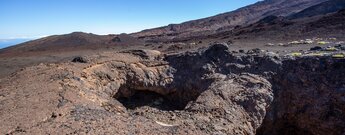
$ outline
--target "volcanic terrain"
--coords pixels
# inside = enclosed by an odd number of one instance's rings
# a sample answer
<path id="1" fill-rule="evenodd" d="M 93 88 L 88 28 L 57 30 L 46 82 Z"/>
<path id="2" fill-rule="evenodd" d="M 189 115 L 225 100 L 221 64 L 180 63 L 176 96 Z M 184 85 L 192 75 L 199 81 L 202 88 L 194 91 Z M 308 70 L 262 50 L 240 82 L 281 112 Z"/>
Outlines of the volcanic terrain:
<path id="1" fill-rule="evenodd" d="M 62 35 L 55 35 L 27 42 L 0 50 L 0 134 L 142 134 L 202 134 L 224 135 L 228 134 L 267 135 L 295 134 L 300 135 L 345 135 L 345 0 L 264 0 L 234 11 L 202 19 L 145 30 L 136 33 L 100 35 L 78 32 Z"/>

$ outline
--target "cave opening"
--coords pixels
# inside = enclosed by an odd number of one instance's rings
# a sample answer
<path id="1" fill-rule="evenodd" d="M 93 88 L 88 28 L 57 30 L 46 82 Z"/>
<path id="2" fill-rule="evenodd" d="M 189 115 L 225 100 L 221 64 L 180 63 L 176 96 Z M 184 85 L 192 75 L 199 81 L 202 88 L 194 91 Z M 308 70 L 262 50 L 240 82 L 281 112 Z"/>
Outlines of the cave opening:
<path id="1" fill-rule="evenodd" d="M 130 90 L 132 94 L 126 96 L 126 95 L 119 92 L 113 97 L 120 102 L 126 108 L 130 110 L 134 110 L 138 108 L 145 107 L 145 106 L 158 109 L 158 110 L 169 111 L 180 110 L 184 110 L 187 105 L 190 101 L 194 101 L 200 94 L 201 93 L 192 94 L 175 92 L 167 95 L 163 95 L 158 93 L 146 90 Z"/>

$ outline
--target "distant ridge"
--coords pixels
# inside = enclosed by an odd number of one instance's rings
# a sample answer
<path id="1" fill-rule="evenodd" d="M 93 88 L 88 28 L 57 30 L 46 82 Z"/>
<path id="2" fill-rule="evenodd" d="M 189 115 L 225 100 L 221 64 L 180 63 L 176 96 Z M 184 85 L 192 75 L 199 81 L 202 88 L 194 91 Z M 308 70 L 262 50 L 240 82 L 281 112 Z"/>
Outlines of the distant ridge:
<path id="1" fill-rule="evenodd" d="M 0 40 L 0 49 L 8 47 L 14 45 L 18 44 L 32 40 L 34 39 L 23 38 L 19 38 L 17 39 L 6 39 Z"/>
<path id="2" fill-rule="evenodd" d="M 300 12 L 290 16 L 290 17 L 287 18 L 294 19 L 306 17 L 310 17 L 318 15 L 324 15 L 330 13 L 332 13 L 338 11 L 342 9 L 345 9 L 345 0 L 330 0 L 325 2 L 324 2 L 314 6 L 307 8 Z"/>
<path id="3" fill-rule="evenodd" d="M 214 34 L 220 31 L 227 31 L 232 29 L 235 27 L 248 25 L 256 22 L 268 16 L 274 15 L 275 16 L 288 16 L 301 11 L 307 8 L 319 4 L 328 0 L 264 0 L 256 3 L 239 9 L 234 11 L 225 13 L 210 17 L 202 19 L 190 21 L 179 24 L 173 24 L 163 27 L 145 30 L 140 32 L 131 34 L 132 36 L 147 40 L 148 41 L 163 41 L 180 40 L 197 36 L 203 36 L 207 35 Z"/>
<path id="4" fill-rule="evenodd" d="M 201 40 L 215 39 L 218 40 L 220 39 L 229 41 L 233 39 L 254 38 L 280 38 L 285 39 L 289 37 L 298 36 L 305 34 L 311 36 L 341 34 L 345 32 L 345 15 L 341 11 L 334 13 L 340 9 L 344 9 L 345 0 L 265 0 L 239 9 L 234 11 L 202 19 L 190 21 L 180 24 L 173 24 L 163 27 L 146 30 L 139 32 L 130 34 L 110 35 L 98 35 L 90 33 L 76 32 L 63 35 L 55 35 L 27 42 L 6 48 L 0 50 L 0 56 L 15 55 L 20 55 L 28 53 L 42 52 L 73 51 L 101 49 L 107 49 L 119 46 L 139 46 L 165 43 L 184 42 L 195 40 L 202 42 Z"/>
<path id="5" fill-rule="evenodd" d="M 63 35 L 55 35 L 23 43 L 13 46 L 6 48 L 0 50 L 0 55 L 9 54 L 16 54 L 20 55 L 22 53 L 28 52 L 61 51 L 71 51 L 89 49 L 95 49 L 110 48 L 114 46 L 125 45 L 141 45 L 142 42 L 131 36 L 126 34 L 114 35 L 98 35 L 90 33 L 76 32 L 71 33 Z"/>

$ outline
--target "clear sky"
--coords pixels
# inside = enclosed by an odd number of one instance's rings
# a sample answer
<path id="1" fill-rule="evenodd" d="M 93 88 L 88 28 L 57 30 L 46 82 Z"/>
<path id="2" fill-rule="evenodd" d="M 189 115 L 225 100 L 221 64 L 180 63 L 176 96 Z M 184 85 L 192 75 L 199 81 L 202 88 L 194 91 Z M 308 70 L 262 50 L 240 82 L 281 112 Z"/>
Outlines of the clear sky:
<path id="1" fill-rule="evenodd" d="M 70 33 L 76 31 L 80 31 L 98 34 L 106 34 L 129 33 L 151 28 L 162 26 L 173 23 L 179 23 L 190 20 L 202 18 L 233 10 L 256 2 L 259 0 L 0 0 L 0 39 L 27 38 L 36 38 L 47 35 L 62 34 Z"/>

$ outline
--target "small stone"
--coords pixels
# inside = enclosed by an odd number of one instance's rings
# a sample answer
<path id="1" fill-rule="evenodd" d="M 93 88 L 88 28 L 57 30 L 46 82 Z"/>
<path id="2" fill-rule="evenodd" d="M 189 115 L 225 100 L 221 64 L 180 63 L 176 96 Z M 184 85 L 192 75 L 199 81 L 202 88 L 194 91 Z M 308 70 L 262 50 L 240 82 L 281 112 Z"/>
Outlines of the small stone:
<path id="1" fill-rule="evenodd" d="M 318 46 L 316 46 L 309 49 L 312 51 L 317 51 L 322 50 L 322 47 Z"/>

